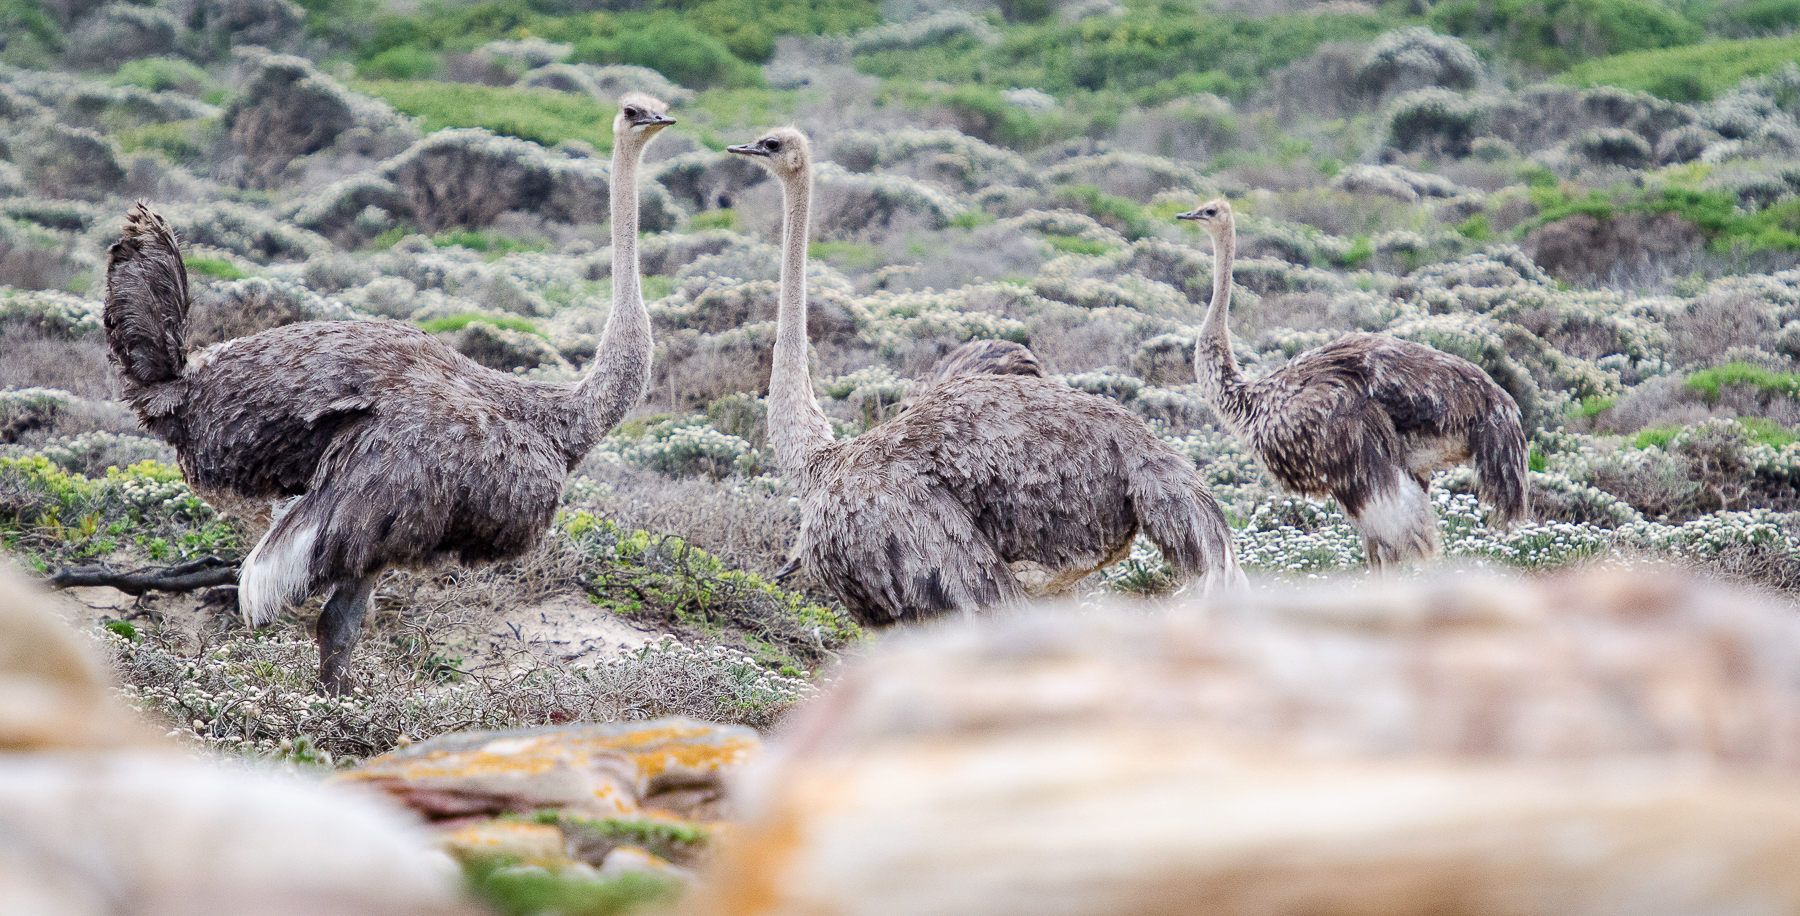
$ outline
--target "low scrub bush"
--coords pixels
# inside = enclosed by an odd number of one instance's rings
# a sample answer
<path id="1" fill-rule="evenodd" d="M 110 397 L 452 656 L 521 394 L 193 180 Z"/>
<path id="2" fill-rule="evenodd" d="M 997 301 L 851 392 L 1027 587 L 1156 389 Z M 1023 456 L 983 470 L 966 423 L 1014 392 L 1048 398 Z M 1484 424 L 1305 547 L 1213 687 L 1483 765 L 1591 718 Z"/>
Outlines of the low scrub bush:
<path id="1" fill-rule="evenodd" d="M 1486 38 L 1507 56 L 1547 70 L 1560 70 L 1578 62 L 1600 56 L 1691 44 L 1704 38 L 1704 30 L 1667 4 L 1649 0 L 1451 0 L 1433 6 L 1429 17 L 1434 29 L 1465 37 Z"/>
<path id="2" fill-rule="evenodd" d="M 1556 77 L 1556 81 L 1575 86 L 1605 85 L 1648 92 L 1674 101 L 1693 102 L 1709 100 L 1738 85 L 1744 78 L 1771 73 L 1800 58 L 1800 36 L 1708 42 L 1704 44 L 1620 54 L 1580 62 Z"/>
<path id="3" fill-rule="evenodd" d="M 425 132 L 456 127 L 483 127 L 497 134 L 532 141 L 549 148 L 564 140 L 581 140 L 593 144 L 598 151 L 611 152 L 611 123 L 615 113 L 592 98 L 550 90 L 435 82 L 423 80 L 371 80 L 357 83 L 355 89 L 382 99 L 401 112 L 420 118 Z"/>

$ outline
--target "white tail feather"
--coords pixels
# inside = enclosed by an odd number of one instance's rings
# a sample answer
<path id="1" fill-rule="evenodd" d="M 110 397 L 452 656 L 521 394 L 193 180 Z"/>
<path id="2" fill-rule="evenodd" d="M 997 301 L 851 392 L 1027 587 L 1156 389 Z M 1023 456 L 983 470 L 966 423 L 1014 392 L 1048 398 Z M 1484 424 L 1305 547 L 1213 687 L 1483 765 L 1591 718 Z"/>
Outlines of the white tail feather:
<path id="1" fill-rule="evenodd" d="M 282 525 L 278 521 L 253 550 L 243 566 L 239 586 L 239 606 L 245 623 L 252 628 L 268 624 L 289 603 L 304 598 L 311 580 L 310 561 L 318 531 L 317 524 Z"/>

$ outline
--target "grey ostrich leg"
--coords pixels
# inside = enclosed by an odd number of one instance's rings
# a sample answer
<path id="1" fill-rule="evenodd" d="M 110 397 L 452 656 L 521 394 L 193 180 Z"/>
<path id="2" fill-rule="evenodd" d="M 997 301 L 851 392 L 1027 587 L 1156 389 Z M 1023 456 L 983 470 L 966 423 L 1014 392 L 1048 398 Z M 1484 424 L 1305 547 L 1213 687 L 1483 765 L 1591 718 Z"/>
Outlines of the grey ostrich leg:
<path id="1" fill-rule="evenodd" d="M 319 665 L 320 680 L 327 693 L 340 695 L 350 692 L 351 686 L 348 668 L 353 648 L 360 638 L 363 619 L 371 601 L 379 573 L 336 583 L 318 621 Z"/>

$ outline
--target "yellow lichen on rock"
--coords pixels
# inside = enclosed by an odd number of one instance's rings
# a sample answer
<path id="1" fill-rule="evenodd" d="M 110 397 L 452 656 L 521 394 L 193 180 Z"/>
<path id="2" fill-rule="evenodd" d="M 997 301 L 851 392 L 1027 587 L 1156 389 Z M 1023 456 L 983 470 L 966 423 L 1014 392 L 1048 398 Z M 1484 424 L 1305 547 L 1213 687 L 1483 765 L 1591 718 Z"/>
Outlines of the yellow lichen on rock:
<path id="1" fill-rule="evenodd" d="M 567 842 L 562 832 L 554 826 L 504 820 L 490 820 L 468 824 L 440 835 L 440 847 L 464 863 L 501 860 L 521 865 L 535 865 L 555 870 L 573 864 L 566 851 Z"/>

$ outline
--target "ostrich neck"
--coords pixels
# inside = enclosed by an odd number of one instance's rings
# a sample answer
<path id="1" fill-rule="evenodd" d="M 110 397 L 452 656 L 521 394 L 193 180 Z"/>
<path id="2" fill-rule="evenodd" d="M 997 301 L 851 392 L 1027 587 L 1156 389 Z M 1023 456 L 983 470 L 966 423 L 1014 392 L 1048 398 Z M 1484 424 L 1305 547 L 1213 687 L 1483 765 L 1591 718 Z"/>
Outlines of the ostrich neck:
<path id="1" fill-rule="evenodd" d="M 817 404 L 810 375 L 807 323 L 806 279 L 812 178 L 809 169 L 784 183 L 784 230 L 776 340 L 774 349 L 769 401 L 770 441 L 783 474 L 799 482 L 808 476 L 814 455 L 834 442 L 830 423 Z"/>
<path id="2" fill-rule="evenodd" d="M 1235 249 L 1235 230 L 1229 226 L 1215 237 L 1213 289 L 1212 299 L 1202 324 L 1196 349 L 1196 376 L 1203 396 L 1234 422 L 1238 419 L 1242 390 L 1239 367 L 1232 352 L 1228 327 L 1229 307 L 1233 287 L 1232 268 Z"/>
<path id="3" fill-rule="evenodd" d="M 636 246 L 639 221 L 639 199 L 636 176 L 643 146 L 620 141 L 614 147 L 611 176 L 611 212 L 613 303 L 591 368 L 578 387 L 578 399 L 587 407 L 589 424 L 586 444 L 590 446 L 620 422 L 626 413 L 644 397 L 649 383 L 653 344 L 649 317 L 642 299 Z"/>

